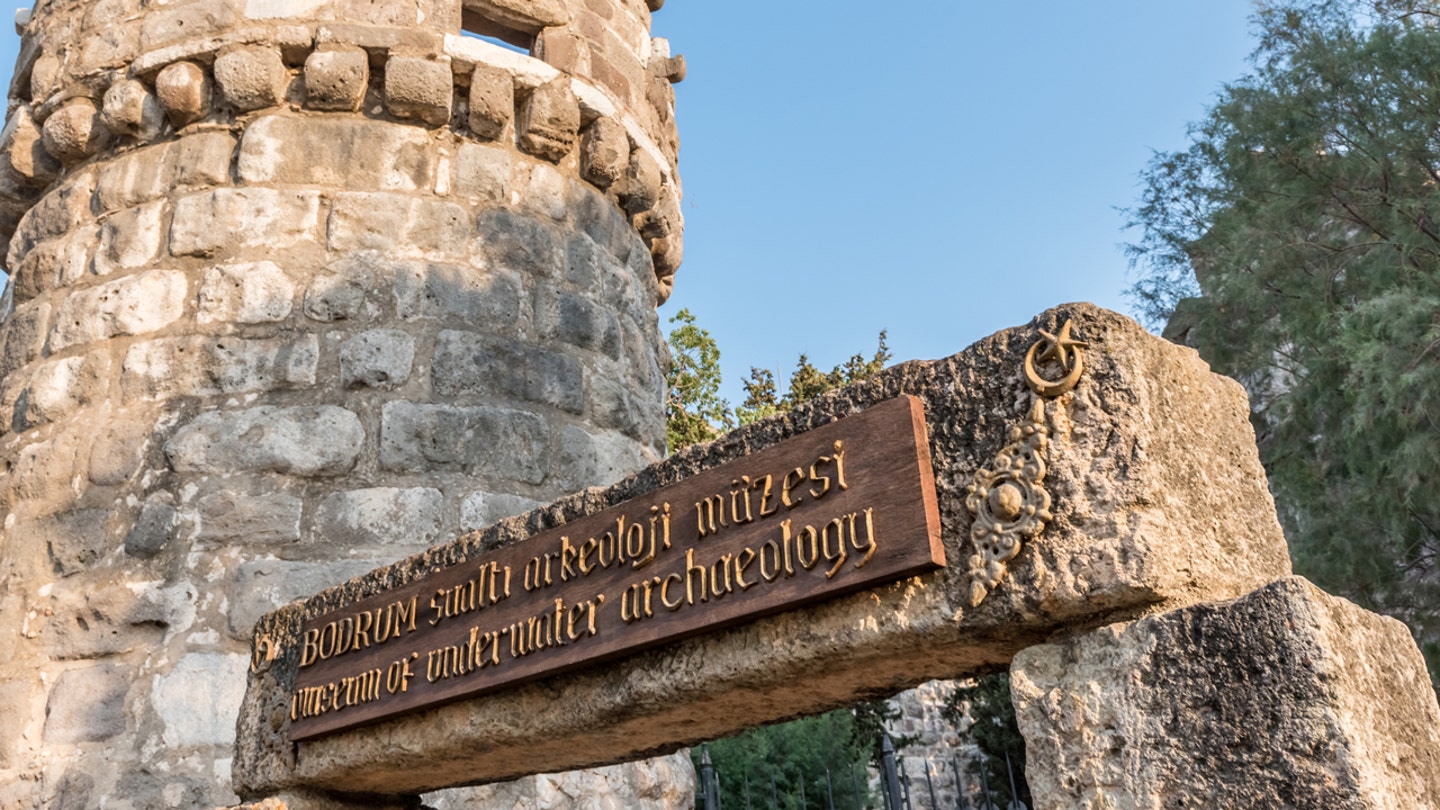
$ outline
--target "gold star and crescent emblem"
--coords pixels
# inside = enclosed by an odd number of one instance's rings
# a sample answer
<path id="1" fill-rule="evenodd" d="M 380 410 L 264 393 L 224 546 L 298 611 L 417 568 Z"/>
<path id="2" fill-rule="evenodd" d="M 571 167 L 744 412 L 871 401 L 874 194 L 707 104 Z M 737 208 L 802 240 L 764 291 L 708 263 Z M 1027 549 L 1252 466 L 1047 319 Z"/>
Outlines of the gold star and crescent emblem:
<path id="1" fill-rule="evenodd" d="M 1040 330 L 1041 339 L 1031 346 L 1025 358 L 1024 371 L 1027 382 L 1036 393 L 1048 398 L 1057 397 L 1074 389 L 1084 371 L 1084 358 L 1082 352 L 1089 344 L 1072 337 L 1072 322 L 1068 320 L 1060 327 L 1058 334 L 1053 334 L 1045 330 Z M 1053 362 L 1063 370 L 1064 376 L 1054 381 L 1041 376 L 1036 364 Z"/>

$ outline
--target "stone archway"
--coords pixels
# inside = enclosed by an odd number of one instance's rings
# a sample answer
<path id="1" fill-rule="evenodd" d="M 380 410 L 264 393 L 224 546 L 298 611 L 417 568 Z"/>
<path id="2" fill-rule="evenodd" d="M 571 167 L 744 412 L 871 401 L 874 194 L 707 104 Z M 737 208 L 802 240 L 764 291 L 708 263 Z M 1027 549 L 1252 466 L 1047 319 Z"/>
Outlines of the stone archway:
<path id="1" fill-rule="evenodd" d="M 1242 388 L 1212 373 L 1194 352 L 1152 337 L 1126 318 L 1086 305 L 1068 305 L 1040 315 L 1031 326 L 998 333 L 943 361 L 904 363 L 873 379 L 672 457 L 606 490 L 591 489 L 360 578 L 269 615 L 257 625 L 257 659 L 240 721 L 234 781 L 245 797 L 325 795 L 398 803 L 424 790 L 625 761 L 918 684 L 1011 664 L 1020 718 L 1037 766 L 1050 774 L 1034 782 L 1038 807 L 1087 807 L 1312 806 L 1366 807 L 1440 793 L 1440 714 L 1417 652 L 1398 623 L 1373 617 L 1294 578 L 1257 456 Z M 290 733 L 308 626 L 454 565 L 483 565 L 510 545 L 653 493 L 734 460 L 755 458 L 795 437 L 846 430 L 846 419 L 888 408 L 903 394 L 926 416 L 922 447 L 933 475 L 938 536 L 947 564 L 841 596 L 555 676 L 293 742 Z M 1071 386 L 1048 386 L 1083 363 Z"/>

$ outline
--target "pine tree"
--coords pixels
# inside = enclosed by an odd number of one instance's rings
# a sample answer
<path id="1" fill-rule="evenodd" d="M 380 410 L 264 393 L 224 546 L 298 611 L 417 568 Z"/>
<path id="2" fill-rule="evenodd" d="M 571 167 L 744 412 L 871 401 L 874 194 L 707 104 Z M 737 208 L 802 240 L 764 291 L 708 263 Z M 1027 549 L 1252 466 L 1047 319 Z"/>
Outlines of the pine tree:
<path id="1" fill-rule="evenodd" d="M 1192 126 L 1187 150 L 1157 155 L 1143 174 L 1143 197 L 1130 214 L 1142 237 L 1130 250 L 1141 276 L 1133 292 L 1145 316 L 1198 348 L 1217 371 L 1238 378 L 1250 391 L 1262 453 L 1298 572 L 1325 588 L 1407 622 L 1421 642 L 1434 675 L 1440 668 L 1440 314 L 1440 5 L 1424 0 L 1289 0 L 1260 4 L 1254 19 L 1259 39 L 1249 75 L 1227 86 L 1202 120 Z"/>

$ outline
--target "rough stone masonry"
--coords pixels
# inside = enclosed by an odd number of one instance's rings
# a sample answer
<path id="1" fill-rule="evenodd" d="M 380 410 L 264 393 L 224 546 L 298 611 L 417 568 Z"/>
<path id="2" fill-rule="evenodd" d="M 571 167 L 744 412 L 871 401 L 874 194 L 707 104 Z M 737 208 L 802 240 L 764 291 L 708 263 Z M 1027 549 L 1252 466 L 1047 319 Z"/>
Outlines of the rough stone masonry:
<path id="1" fill-rule="evenodd" d="M 278 654 L 251 674 L 235 763 L 237 788 L 249 798 L 312 789 L 415 795 L 442 785 L 494 780 L 640 757 L 728 734 L 749 725 L 825 710 L 927 681 L 1002 667 L 1019 651 L 1061 632 L 1244 594 L 1290 574 L 1289 560 L 1260 467 L 1241 387 L 1211 373 L 1192 351 L 1151 337 L 1130 320 L 1084 304 L 1040 315 L 1035 325 L 1054 333 L 1066 319 L 1089 345 L 1083 379 L 1073 392 L 1042 402 L 1050 441 L 1043 485 L 1053 498 L 1053 520 L 976 604 L 967 490 L 1034 411 L 1035 399 L 1020 370 L 1037 333 L 1031 326 L 1002 332 L 945 361 L 904 363 L 870 380 L 667 459 L 609 489 L 591 489 L 374 572 L 263 618 L 256 630 Z M 605 508 L 903 394 L 916 396 L 925 408 L 947 567 L 939 572 L 700 637 L 593 668 L 293 745 L 287 735 L 303 620 Z"/>
<path id="2" fill-rule="evenodd" d="M 303 805 L 317 791 L 398 807 L 433 788 L 623 761 L 722 736 L 751 725 L 823 711 L 934 679 L 970 675 L 1010 665 L 1037 808 L 1433 808 L 1440 793 L 1440 711 L 1418 650 L 1402 625 L 1328 596 L 1294 576 L 1259 462 L 1242 388 L 1211 373 L 1194 352 L 1151 336 L 1130 320 L 1085 304 L 1043 312 L 1030 326 L 1001 332 L 944 361 L 908 363 L 653 465 L 609 488 L 591 488 L 363 576 L 261 618 L 237 742 L 236 785 L 242 795 Z M 926 415 L 946 567 L 606 663 L 296 742 L 290 736 L 307 619 L 343 617 L 358 601 L 426 580 L 433 572 L 485 562 L 487 554 L 732 462 L 755 463 L 779 444 L 821 429 L 832 435 L 870 409 L 890 409 L 901 394 L 912 396 Z M 889 543 L 883 525 L 870 540 Z"/>
<path id="3" fill-rule="evenodd" d="M 662 395 L 666 356 L 654 308 L 668 293 L 683 250 L 673 88 L 685 67 L 649 29 L 660 0 L 170 0 L 43 0 L 27 15 L 0 153 L 0 233 L 12 278 L 0 309 L 0 512 L 5 517 L 0 575 L 0 807 L 205 807 L 235 802 L 229 776 L 253 622 L 291 600 L 585 486 L 609 482 L 664 455 Z M 688 763 L 682 758 L 655 767 L 677 784 L 615 772 L 636 803 L 665 808 L 685 801 Z M 529 55 L 464 35 L 467 31 L 506 40 Z"/>

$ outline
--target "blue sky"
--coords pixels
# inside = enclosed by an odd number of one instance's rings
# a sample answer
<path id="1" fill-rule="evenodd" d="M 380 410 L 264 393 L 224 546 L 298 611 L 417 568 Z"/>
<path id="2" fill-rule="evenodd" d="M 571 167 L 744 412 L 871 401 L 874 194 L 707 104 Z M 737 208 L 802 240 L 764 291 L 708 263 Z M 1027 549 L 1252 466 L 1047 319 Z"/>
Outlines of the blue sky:
<path id="1" fill-rule="evenodd" d="M 896 360 L 943 357 L 1000 328 L 1019 324 L 1053 304 L 1082 299 L 1127 312 L 1122 207 L 1134 203 L 1137 175 L 1153 149 L 1175 149 L 1223 83 L 1243 75 L 1248 49 L 1249 0 L 1041 0 L 1019 5 L 954 0 L 916 0 L 900 3 L 847 0 L 670 0 L 655 16 L 655 32 L 688 58 L 689 76 L 677 89 L 687 224 L 686 259 L 661 324 L 685 306 L 713 333 L 722 351 L 726 396 L 741 399 L 740 382 L 751 366 L 771 367 L 784 379 L 802 350 L 825 366 L 874 347 L 877 332 L 887 328 Z M 0 51 L 6 85 L 19 43 L 7 24 Z"/>

